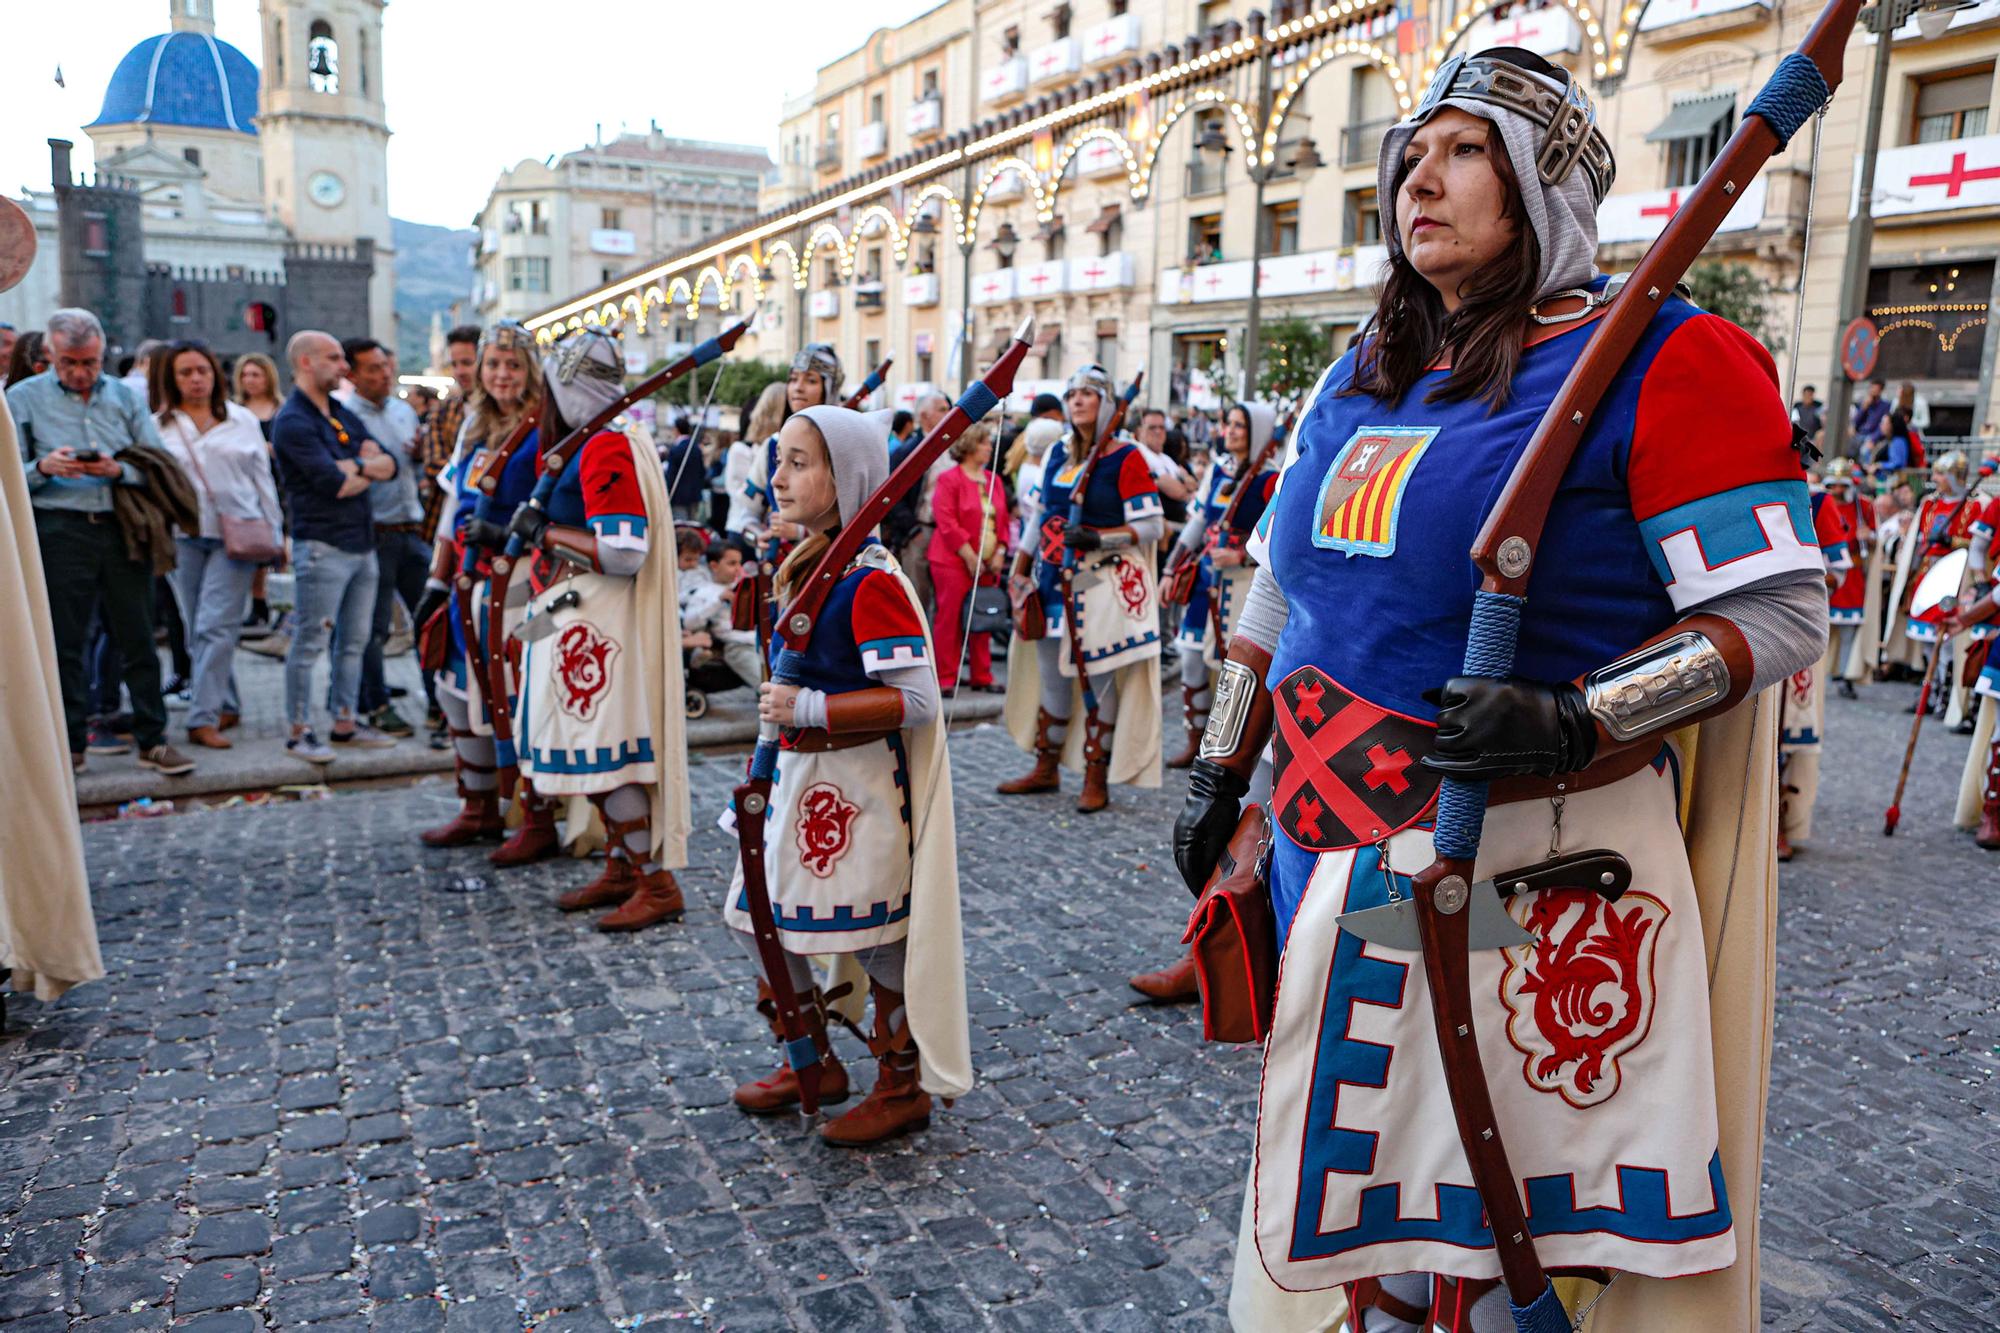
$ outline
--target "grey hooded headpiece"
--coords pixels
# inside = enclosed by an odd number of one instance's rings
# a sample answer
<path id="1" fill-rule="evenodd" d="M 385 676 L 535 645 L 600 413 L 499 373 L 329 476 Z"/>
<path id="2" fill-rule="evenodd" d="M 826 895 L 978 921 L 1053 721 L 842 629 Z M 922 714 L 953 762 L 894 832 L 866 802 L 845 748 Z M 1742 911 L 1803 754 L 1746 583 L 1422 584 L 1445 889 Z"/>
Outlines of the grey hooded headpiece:
<path id="1" fill-rule="evenodd" d="M 1567 72 L 1524 49 L 1501 47 L 1449 58 L 1439 69 L 1414 112 L 1385 132 L 1378 157 L 1378 198 L 1384 202 L 1386 241 L 1393 255 L 1403 249 L 1394 219 L 1403 155 L 1415 131 L 1443 107 L 1452 107 L 1494 123 L 1502 139 L 1541 253 L 1536 297 L 1583 286 L 1596 275 L 1597 209 L 1615 179 L 1615 164 L 1589 98 Z"/>
<path id="2" fill-rule="evenodd" d="M 1099 397 L 1099 408 L 1093 431 L 1093 439 L 1102 442 L 1114 408 L 1117 390 L 1107 369 L 1095 363 L 1088 363 L 1078 369 L 1067 382 L 1064 393 L 1064 407 L 1066 419 L 1068 415 L 1068 395 L 1079 389 L 1086 389 L 1097 393 Z"/>
<path id="3" fill-rule="evenodd" d="M 1276 410 L 1269 404 L 1259 401 L 1244 400 L 1232 405 L 1243 409 L 1249 418 L 1249 433 L 1248 452 L 1244 461 L 1244 466 L 1254 459 L 1261 448 L 1271 439 L 1277 424 Z M 1276 451 L 1267 461 L 1266 466 L 1275 466 L 1277 462 Z"/>
<path id="4" fill-rule="evenodd" d="M 822 405 L 836 405 L 838 391 L 842 382 L 843 374 L 839 358 L 832 345 L 820 342 L 806 344 L 793 358 L 790 368 L 793 372 L 805 371 L 818 374 L 822 382 Z"/>
<path id="5" fill-rule="evenodd" d="M 624 377 L 623 360 L 616 336 L 601 327 L 588 326 L 565 337 L 544 357 L 542 368 L 556 407 L 564 422 L 574 428 L 583 425 L 621 395 Z"/>
<path id="6" fill-rule="evenodd" d="M 864 413 L 837 406 L 815 405 L 796 414 L 811 422 L 824 440 L 834 478 L 841 524 L 846 525 L 890 475 L 887 435 L 895 413 L 893 409 Z"/>

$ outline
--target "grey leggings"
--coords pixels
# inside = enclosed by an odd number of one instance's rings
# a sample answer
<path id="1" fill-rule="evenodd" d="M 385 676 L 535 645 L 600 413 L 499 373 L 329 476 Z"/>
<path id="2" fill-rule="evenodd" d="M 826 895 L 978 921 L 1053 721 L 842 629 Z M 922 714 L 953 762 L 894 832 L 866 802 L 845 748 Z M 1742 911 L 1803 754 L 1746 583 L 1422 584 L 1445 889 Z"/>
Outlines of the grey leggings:
<path id="1" fill-rule="evenodd" d="M 857 952 L 857 957 L 868 977 L 879 986 L 898 995 L 903 994 L 907 953 L 907 938 Z M 808 958 L 786 950 L 785 955 L 795 989 L 802 994 L 818 984 Z M 737 932 L 737 936 L 761 974 L 761 960 L 754 937 L 750 933 Z M 901 1010 L 886 1016 L 892 1026 L 901 1019 Z"/>
<path id="2" fill-rule="evenodd" d="M 488 792 L 497 788 L 497 752 L 492 735 L 472 735 L 468 702 L 463 696 L 448 689 L 438 689 L 437 698 L 452 733 L 455 754 L 461 766 L 458 776 L 467 791 Z"/>
<path id="3" fill-rule="evenodd" d="M 1036 643 L 1040 673 L 1040 707 L 1052 716 L 1066 723 L 1069 719 L 1072 705 L 1071 678 L 1062 675 L 1060 669 L 1063 640 L 1054 632 Z M 1115 725 L 1118 712 L 1118 696 L 1115 672 L 1090 673 L 1089 680 L 1098 700 L 1098 718 L 1107 727 Z"/>
<path id="4" fill-rule="evenodd" d="M 627 823 L 636 820 L 648 820 L 650 816 L 650 800 L 645 788 L 637 784 L 626 784 L 606 794 L 593 798 L 606 819 Z M 607 855 L 620 856 L 633 861 L 642 873 L 651 874 L 660 868 L 652 852 L 652 834 L 649 822 L 630 831 L 607 848 Z"/>

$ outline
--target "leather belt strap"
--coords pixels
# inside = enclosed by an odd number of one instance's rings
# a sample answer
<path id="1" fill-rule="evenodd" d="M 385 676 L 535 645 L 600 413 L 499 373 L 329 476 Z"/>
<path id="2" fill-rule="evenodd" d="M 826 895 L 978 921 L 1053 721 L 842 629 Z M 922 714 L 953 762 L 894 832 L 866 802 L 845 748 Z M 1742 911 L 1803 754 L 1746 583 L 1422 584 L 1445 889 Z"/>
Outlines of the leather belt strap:
<path id="1" fill-rule="evenodd" d="M 1494 780 L 1490 786 L 1489 805 L 1535 800 L 1544 800 L 1610 785 L 1647 767 L 1658 753 L 1658 746 L 1635 745 L 1631 748 L 1618 751 L 1578 772 L 1551 777 L 1521 776 Z"/>

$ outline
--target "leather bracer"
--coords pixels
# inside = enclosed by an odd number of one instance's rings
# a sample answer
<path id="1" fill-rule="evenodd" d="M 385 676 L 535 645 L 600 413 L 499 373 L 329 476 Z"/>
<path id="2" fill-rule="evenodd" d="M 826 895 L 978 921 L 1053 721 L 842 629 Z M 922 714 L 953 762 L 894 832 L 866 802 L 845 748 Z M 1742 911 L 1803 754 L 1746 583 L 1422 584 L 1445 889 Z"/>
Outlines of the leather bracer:
<path id="1" fill-rule="evenodd" d="M 900 729 L 903 724 L 904 702 L 901 691 L 893 687 L 879 686 L 864 689 L 827 694 L 825 704 L 828 733 L 882 732 Z"/>
<path id="2" fill-rule="evenodd" d="M 541 544 L 543 549 L 552 556 L 573 565 L 602 573 L 596 534 L 584 529 L 551 525 L 543 533 Z"/>

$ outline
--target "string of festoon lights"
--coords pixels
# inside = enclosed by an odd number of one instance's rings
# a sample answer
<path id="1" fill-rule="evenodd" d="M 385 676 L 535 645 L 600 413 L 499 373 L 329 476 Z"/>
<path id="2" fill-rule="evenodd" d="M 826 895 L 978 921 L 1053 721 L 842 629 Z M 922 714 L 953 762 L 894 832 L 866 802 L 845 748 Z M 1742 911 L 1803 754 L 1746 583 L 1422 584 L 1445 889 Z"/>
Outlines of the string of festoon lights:
<path id="1" fill-rule="evenodd" d="M 1261 30 L 1225 29 L 1213 47 L 1011 124 L 999 123 L 970 143 L 948 147 L 901 168 L 836 184 L 799 206 L 605 284 L 526 320 L 543 342 L 590 323 L 627 322 L 642 331 L 657 310 L 679 306 L 692 319 L 704 305 L 732 307 L 746 279 L 753 299 L 761 303 L 781 261 L 790 269 L 790 286 L 806 291 L 816 258 L 830 252 L 841 281 L 853 279 L 863 241 L 887 236 L 897 265 L 906 265 L 920 221 L 961 247 L 973 246 L 987 201 L 1028 194 L 1042 223 L 1053 220 L 1069 165 L 1093 140 L 1112 144 L 1121 157 L 1126 186 L 1134 202 L 1146 199 L 1167 134 L 1187 114 L 1214 106 L 1230 121 L 1252 167 L 1268 168 L 1277 160 L 1283 128 L 1312 75 L 1332 60 L 1355 56 L 1382 71 L 1402 112 L 1468 31 L 1496 6 L 1481 0 L 1456 12 L 1421 52 L 1403 52 L 1396 41 L 1397 7 L 1382 0 L 1339 0 Z M 1642 1 L 1601 13 L 1585 0 L 1555 0 L 1585 34 L 1597 78 L 1620 76 Z M 1229 76 L 1266 57 L 1283 76 L 1261 125 L 1256 108 L 1223 86 Z M 972 167 L 964 199 L 940 177 Z M 848 232 L 834 220 L 858 207 L 862 210 Z M 1058 146 L 1039 142 L 1065 128 L 1076 130 Z M 915 194 L 898 214 L 892 203 L 906 186 Z M 1123 113 L 1123 130 L 1095 123 Z M 802 249 L 788 238 L 806 234 Z"/>

